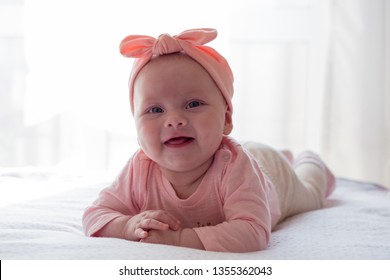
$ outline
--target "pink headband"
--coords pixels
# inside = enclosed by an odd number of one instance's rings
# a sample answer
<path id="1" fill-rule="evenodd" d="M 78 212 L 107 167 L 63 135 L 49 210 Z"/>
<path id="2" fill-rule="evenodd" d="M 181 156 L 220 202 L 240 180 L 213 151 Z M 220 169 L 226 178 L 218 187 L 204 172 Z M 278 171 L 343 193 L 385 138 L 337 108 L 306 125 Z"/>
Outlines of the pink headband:
<path id="1" fill-rule="evenodd" d="M 154 57 L 179 52 L 183 52 L 203 66 L 216 83 L 224 97 L 229 109 L 232 113 L 233 109 L 231 100 L 233 96 L 233 74 L 225 58 L 212 48 L 204 45 L 217 37 L 217 31 L 214 29 L 205 28 L 203 29 L 193 29 L 185 31 L 175 36 L 171 36 L 168 34 L 162 34 L 156 39 L 150 36 L 134 35 L 130 35 L 123 39 L 120 45 L 120 51 L 123 56 L 136 58 L 129 80 L 130 104 L 132 113 L 134 113 L 133 95 L 134 83 L 136 77 L 142 68 Z"/>

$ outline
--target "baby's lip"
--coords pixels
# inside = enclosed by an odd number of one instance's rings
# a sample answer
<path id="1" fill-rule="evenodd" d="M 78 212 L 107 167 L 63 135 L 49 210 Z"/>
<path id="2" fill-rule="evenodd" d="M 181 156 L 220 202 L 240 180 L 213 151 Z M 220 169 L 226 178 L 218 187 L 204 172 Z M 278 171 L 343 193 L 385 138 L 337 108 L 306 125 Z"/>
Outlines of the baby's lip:
<path id="1" fill-rule="evenodd" d="M 178 137 L 174 137 L 167 139 L 169 140 L 164 141 L 164 144 L 169 146 L 176 147 L 180 147 L 190 143 L 195 139 L 192 137 L 184 136 L 180 136 Z"/>

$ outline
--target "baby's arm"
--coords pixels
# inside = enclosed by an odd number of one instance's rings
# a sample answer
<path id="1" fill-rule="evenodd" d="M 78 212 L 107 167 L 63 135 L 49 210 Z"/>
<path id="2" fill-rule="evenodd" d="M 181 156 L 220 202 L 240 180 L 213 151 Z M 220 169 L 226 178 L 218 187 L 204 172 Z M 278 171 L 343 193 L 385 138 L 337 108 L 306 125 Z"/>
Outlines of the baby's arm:
<path id="1" fill-rule="evenodd" d="M 164 231 L 160 230 L 151 230 L 146 238 L 141 239 L 141 242 L 150 243 L 163 244 L 170 245 L 200 249 L 205 250 L 203 244 L 194 230 L 189 228 L 187 228 L 174 231 L 169 229 Z"/>
<path id="2" fill-rule="evenodd" d="M 95 236 L 106 237 L 113 237 L 125 239 L 134 241 L 138 241 L 144 238 L 148 238 L 148 231 L 177 231 L 180 227 L 180 221 L 170 214 L 162 210 L 149 210 L 133 216 L 121 216 L 111 221 L 95 234 Z"/>
<path id="3" fill-rule="evenodd" d="M 146 186 L 148 181 L 149 173 L 144 170 L 151 170 L 151 161 L 147 160 L 143 154 L 138 152 L 129 160 L 117 178 L 111 185 L 100 192 L 98 199 L 94 201 L 92 205 L 86 209 L 83 215 L 83 226 L 85 234 L 89 236 L 113 237 L 137 241 L 148 236 L 148 232 L 152 230 L 163 231 L 172 230 L 174 231 L 180 229 L 180 222 L 171 214 L 162 210 L 156 210 L 142 211 L 140 205 L 144 205 L 147 198 L 147 193 Z"/>

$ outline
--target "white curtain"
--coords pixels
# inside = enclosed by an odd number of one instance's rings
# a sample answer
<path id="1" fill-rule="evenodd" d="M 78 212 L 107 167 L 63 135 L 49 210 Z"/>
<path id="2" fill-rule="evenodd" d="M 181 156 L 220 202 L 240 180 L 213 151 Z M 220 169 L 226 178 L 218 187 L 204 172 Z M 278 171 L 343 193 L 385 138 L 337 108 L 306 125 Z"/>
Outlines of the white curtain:
<path id="1" fill-rule="evenodd" d="M 296 152 L 308 148 L 322 154 L 337 176 L 374 182 L 383 186 L 390 187 L 390 21 L 390 0 L 333 0 L 331 1 L 303 1 L 290 10 L 285 0 L 268 10 L 263 7 L 250 9 L 247 1 L 242 2 L 240 7 L 235 9 L 235 13 L 242 13 L 241 21 L 234 22 L 232 34 L 236 38 L 231 42 L 239 58 L 233 57 L 238 75 L 236 75 L 236 104 L 238 108 L 235 120 L 237 136 L 264 142 L 281 148 L 290 147 Z"/>
<path id="2" fill-rule="evenodd" d="M 389 113 L 390 109 L 389 0 L 205 0 L 191 1 L 169 0 L 164 1 L 102 0 L 25 0 L 25 53 L 28 70 L 25 103 L 25 121 L 27 129 L 42 131 L 42 125 L 46 127 L 38 140 L 29 141 L 28 151 L 35 151 L 34 158 L 28 162 L 81 167 L 88 166 L 95 168 L 119 168 L 136 146 L 136 138 L 128 106 L 127 81 L 132 61 L 121 57 L 118 52 L 119 41 L 126 35 L 136 33 L 156 36 L 164 32 L 175 34 L 185 29 L 199 27 L 216 27 L 220 36 L 211 44 L 229 59 L 235 75 L 234 120 L 234 136 L 240 140 L 255 140 L 280 148 L 290 148 L 295 152 L 305 149 L 311 149 L 323 155 L 337 176 L 369 181 L 390 187 L 390 142 Z M 25 154 L 24 150 L 15 153 L 20 157 Z M 38 159 L 46 155 L 45 161 Z"/>
<path id="3" fill-rule="evenodd" d="M 325 105 L 324 148 L 330 163 L 338 175 L 378 183 L 390 188 L 390 19 L 390 1 L 384 0 L 334 0 L 331 7 L 332 13 L 329 58 Z"/>

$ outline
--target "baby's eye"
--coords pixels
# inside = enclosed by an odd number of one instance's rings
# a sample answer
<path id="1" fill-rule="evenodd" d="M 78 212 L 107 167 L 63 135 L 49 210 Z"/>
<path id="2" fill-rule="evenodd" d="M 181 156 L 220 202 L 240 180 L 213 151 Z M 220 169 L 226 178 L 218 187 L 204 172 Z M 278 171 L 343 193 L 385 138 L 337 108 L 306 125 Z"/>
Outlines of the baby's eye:
<path id="1" fill-rule="evenodd" d="M 160 107 L 153 107 L 149 109 L 148 112 L 149 113 L 154 114 L 163 113 L 163 109 Z"/>
<path id="2" fill-rule="evenodd" d="M 198 107 L 202 105 L 203 103 L 199 101 L 192 101 L 188 103 L 186 107 L 188 109 Z"/>

